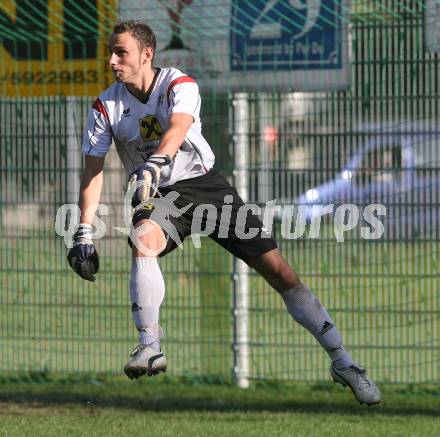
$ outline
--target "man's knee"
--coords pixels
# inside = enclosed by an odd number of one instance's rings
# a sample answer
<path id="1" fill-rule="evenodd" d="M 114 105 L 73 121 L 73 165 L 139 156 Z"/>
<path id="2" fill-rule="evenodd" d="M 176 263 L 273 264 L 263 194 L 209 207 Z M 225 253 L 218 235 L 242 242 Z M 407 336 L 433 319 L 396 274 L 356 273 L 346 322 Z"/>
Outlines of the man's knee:
<path id="1" fill-rule="evenodd" d="M 282 282 L 284 290 L 295 287 L 301 282 L 299 278 L 287 262 L 283 259 L 273 267 L 273 275 L 278 279 L 281 284 Z"/>
<path id="2" fill-rule="evenodd" d="M 132 249 L 133 256 L 157 256 L 166 248 L 166 238 L 164 233 L 158 224 L 150 220 L 142 220 L 133 227 L 130 237 L 133 244 Z"/>
<path id="3" fill-rule="evenodd" d="M 297 286 L 300 282 L 299 278 L 287 262 L 281 255 L 278 250 L 275 250 L 255 259 L 249 261 L 248 265 L 253 268 L 265 278 L 277 291 L 282 292 Z"/>

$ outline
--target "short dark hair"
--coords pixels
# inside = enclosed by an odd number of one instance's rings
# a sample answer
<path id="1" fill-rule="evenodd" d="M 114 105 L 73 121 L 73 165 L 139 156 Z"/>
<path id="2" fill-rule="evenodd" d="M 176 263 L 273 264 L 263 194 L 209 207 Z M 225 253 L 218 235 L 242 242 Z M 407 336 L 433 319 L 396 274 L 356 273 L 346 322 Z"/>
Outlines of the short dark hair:
<path id="1" fill-rule="evenodd" d="M 136 39 L 138 43 L 141 50 L 145 48 L 152 48 L 155 53 L 156 49 L 156 38 L 154 33 L 150 27 L 146 24 L 141 21 L 129 20 L 130 21 L 119 22 L 115 24 L 113 30 L 113 34 L 119 34 L 127 32 Z"/>

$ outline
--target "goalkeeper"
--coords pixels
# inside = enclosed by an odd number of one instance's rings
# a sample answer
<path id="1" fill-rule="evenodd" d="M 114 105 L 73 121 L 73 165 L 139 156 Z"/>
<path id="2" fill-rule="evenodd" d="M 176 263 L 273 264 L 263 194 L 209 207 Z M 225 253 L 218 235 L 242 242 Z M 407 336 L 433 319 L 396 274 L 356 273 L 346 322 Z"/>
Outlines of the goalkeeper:
<path id="1" fill-rule="evenodd" d="M 99 96 L 90 109 L 82 147 L 85 158 L 85 168 L 81 183 L 79 204 L 81 211 L 80 223 L 68 256 L 69 264 L 85 280 L 94 280 L 99 268 L 98 254 L 92 240 L 92 222 L 102 189 L 104 160 L 113 140 L 133 188 L 133 227 L 129 242 L 132 248 L 131 280 L 129 284 L 133 319 L 139 334 L 139 344 L 132 352 L 124 370 L 129 379 L 166 370 L 167 360 L 160 346 L 162 332 L 159 322 L 160 307 L 165 293 L 164 281 L 157 259 L 175 249 L 179 241 L 191 234 L 191 226 L 197 205 L 205 204 L 214 205 L 217 211 L 215 227 L 210 237 L 231 253 L 243 260 L 260 274 L 279 294 L 292 318 L 312 334 L 327 353 L 331 361 L 330 371 L 334 381 L 350 387 L 358 401 L 369 405 L 380 402 L 381 394 L 364 369 L 356 363 L 344 348 L 341 336 L 329 314 L 319 301 L 300 280 L 278 250 L 276 242 L 269 236 L 263 234 L 262 224 L 256 216 L 248 214 L 244 229 L 256 228 L 261 231 L 251 239 L 238 238 L 235 231 L 238 210 L 243 203 L 236 191 L 225 178 L 213 169 L 214 154 L 201 132 L 199 89 L 195 80 L 175 68 L 158 68 L 153 66 L 156 43 L 154 34 L 148 26 L 140 22 L 130 21 L 116 24 L 109 42 L 110 55 L 109 64 L 117 81 Z M 156 205 L 155 199 L 173 192 L 179 194 L 174 205 L 182 212 L 180 216 L 168 215 L 178 238 L 159 220 L 155 220 Z M 221 225 L 220 212 L 225 204 L 231 211 L 228 229 Z"/>

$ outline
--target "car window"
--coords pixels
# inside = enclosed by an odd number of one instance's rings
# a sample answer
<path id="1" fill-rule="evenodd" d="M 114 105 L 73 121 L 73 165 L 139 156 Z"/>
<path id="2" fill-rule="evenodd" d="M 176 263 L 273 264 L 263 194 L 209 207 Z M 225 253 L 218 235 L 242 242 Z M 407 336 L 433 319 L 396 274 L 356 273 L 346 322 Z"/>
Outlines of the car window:
<path id="1" fill-rule="evenodd" d="M 383 182 L 389 182 L 400 179 L 402 166 L 402 153 L 400 145 L 388 145 L 373 149 L 367 152 L 362 160 L 358 171 L 355 178 L 355 182 L 360 185 L 364 185 L 372 183 Z"/>
<path id="2" fill-rule="evenodd" d="M 414 140 L 414 168 L 415 168 L 417 177 L 422 178 L 427 178 L 437 176 L 440 172 L 440 138 L 438 134 L 429 135 L 419 136 L 415 142 Z"/>

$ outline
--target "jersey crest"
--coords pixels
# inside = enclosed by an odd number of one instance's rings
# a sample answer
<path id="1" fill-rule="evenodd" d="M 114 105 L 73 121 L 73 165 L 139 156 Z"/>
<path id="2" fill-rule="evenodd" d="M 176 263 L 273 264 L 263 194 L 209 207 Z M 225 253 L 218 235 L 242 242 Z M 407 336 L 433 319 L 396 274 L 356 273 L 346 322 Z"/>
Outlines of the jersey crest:
<path id="1" fill-rule="evenodd" d="M 146 142 L 155 141 L 160 139 L 163 135 L 164 131 L 155 115 L 147 115 L 139 120 L 139 124 L 141 136 L 145 143 Z"/>

